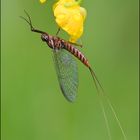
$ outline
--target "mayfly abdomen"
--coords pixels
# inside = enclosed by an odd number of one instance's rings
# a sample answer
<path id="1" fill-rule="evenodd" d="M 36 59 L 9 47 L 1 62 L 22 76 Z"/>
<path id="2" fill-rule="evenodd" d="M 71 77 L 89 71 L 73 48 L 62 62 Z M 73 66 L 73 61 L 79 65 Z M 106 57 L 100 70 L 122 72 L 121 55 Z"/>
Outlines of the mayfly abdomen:
<path id="1" fill-rule="evenodd" d="M 90 67 L 89 63 L 86 57 L 76 48 L 72 45 L 66 42 L 65 45 L 65 49 L 71 53 L 81 61 L 85 66 Z"/>

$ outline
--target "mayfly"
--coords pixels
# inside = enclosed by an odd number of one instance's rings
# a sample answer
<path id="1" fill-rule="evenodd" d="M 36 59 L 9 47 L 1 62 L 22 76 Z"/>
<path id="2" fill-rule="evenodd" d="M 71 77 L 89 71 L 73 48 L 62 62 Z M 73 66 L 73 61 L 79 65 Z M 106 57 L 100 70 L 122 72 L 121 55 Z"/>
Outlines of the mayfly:
<path id="1" fill-rule="evenodd" d="M 87 59 L 79 49 L 75 48 L 74 43 L 69 42 L 56 36 L 49 35 L 48 33 L 34 28 L 32 24 L 31 19 L 27 12 L 25 10 L 26 15 L 28 16 L 28 20 L 23 17 L 20 18 L 22 18 L 29 24 L 32 32 L 40 33 L 42 41 L 47 43 L 47 44 L 52 50 L 54 57 L 55 68 L 56 70 L 57 75 L 61 90 L 63 94 L 68 101 L 73 102 L 75 101 L 77 95 L 78 83 L 78 73 L 77 64 L 75 60 L 72 55 L 73 55 L 81 61 L 90 71 L 93 78 L 95 82 L 95 84 L 97 79 L 95 75 L 95 74 L 90 65 Z M 96 85 L 97 87 L 97 84 Z"/>
<path id="2" fill-rule="evenodd" d="M 77 95 L 78 85 L 78 71 L 77 64 L 73 56 L 74 56 L 82 62 L 89 70 L 94 81 L 95 85 L 96 88 L 99 95 L 103 95 L 105 96 L 110 107 L 112 111 L 121 130 L 125 140 L 126 140 L 126 137 L 124 132 L 114 110 L 110 101 L 104 92 L 104 91 L 92 68 L 91 67 L 87 59 L 81 51 L 75 47 L 76 43 L 75 44 L 67 41 L 58 37 L 59 36 L 54 36 L 50 35 L 46 32 L 36 29 L 33 27 L 31 19 L 28 13 L 25 11 L 26 14 L 28 18 L 28 20 L 25 18 L 21 16 L 20 17 L 26 21 L 30 26 L 31 31 L 33 32 L 40 33 L 42 41 L 47 43 L 47 44 L 52 50 L 54 58 L 55 67 L 59 83 L 60 87 L 61 90 L 63 94 L 68 101 L 73 102 L 75 101 Z M 108 122 L 102 101 L 101 100 L 101 105 L 107 128 L 109 137 L 110 139 L 111 140 L 110 130 L 108 124 Z"/>

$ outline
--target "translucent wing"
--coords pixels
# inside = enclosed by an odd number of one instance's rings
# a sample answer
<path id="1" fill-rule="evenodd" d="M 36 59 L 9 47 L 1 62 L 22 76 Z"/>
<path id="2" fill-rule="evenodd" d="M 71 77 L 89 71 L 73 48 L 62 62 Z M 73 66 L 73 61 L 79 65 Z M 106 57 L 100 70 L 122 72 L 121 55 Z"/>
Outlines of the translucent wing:
<path id="1" fill-rule="evenodd" d="M 78 71 L 77 64 L 75 60 L 71 54 L 65 50 L 63 49 L 59 50 L 53 50 L 54 57 L 54 61 L 57 75 L 61 90 L 63 94 L 68 101 L 73 102 L 75 99 L 77 95 L 78 85 Z"/>

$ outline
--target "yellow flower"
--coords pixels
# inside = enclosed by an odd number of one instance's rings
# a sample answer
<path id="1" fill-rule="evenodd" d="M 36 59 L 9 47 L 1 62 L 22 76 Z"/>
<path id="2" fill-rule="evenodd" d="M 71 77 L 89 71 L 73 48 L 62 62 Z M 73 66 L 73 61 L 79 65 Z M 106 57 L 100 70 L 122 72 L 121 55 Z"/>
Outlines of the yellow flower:
<path id="1" fill-rule="evenodd" d="M 74 42 L 76 42 L 78 38 L 80 38 L 83 33 L 83 26 L 86 15 L 86 10 L 82 7 L 80 7 L 79 3 L 77 1 L 73 0 L 60 0 L 56 3 L 55 3 L 53 7 L 54 15 L 56 19 L 55 19 L 57 24 L 70 35 L 70 37 L 69 41 Z"/>
<path id="2" fill-rule="evenodd" d="M 81 0 L 58 0 L 58 2 L 57 2 L 53 5 L 53 9 L 56 23 L 58 24 L 58 26 L 68 33 L 70 36 L 70 37 L 69 41 L 74 43 L 75 42 L 80 38 L 83 33 L 83 27 L 84 21 L 86 17 L 86 13 L 87 15 L 85 8 L 81 7 L 80 8 L 80 4 Z M 40 0 L 41 3 L 43 3 L 47 0 Z"/>
<path id="3" fill-rule="evenodd" d="M 45 0 L 40 0 L 41 3 L 45 3 L 47 1 Z"/>

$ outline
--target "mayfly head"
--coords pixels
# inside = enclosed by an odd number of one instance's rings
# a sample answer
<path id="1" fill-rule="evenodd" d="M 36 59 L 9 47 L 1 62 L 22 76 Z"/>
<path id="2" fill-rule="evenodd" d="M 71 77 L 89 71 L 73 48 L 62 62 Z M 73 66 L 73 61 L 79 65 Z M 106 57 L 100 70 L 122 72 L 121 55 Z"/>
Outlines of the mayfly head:
<path id="1" fill-rule="evenodd" d="M 41 34 L 41 37 L 42 41 L 48 42 L 49 38 L 49 35 L 45 33 L 46 34 Z"/>

